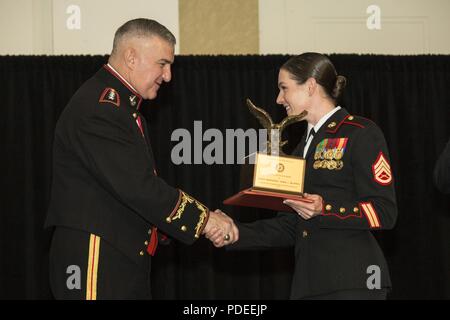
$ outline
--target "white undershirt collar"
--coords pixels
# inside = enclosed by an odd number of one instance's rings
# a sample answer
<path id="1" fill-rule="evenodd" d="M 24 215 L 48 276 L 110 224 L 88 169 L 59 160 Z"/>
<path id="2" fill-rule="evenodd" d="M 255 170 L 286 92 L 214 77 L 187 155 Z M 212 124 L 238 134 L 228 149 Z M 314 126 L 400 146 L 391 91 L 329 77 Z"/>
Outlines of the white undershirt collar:
<path id="1" fill-rule="evenodd" d="M 314 127 L 310 124 L 308 122 L 307 134 L 308 140 L 305 146 L 303 154 L 303 157 L 307 156 L 306 155 L 312 140 L 311 136 L 309 136 L 310 131 L 313 127 L 316 134 L 318 131 L 327 120 L 335 113 L 342 108 L 339 106 L 337 106 L 321 118 Z"/>

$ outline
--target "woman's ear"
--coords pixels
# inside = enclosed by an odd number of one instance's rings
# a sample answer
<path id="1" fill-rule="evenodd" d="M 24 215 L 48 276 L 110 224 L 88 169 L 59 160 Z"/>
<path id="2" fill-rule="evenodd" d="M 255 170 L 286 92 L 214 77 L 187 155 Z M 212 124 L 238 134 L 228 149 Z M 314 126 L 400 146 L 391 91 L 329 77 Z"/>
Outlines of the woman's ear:
<path id="1" fill-rule="evenodd" d="M 311 97 L 313 95 L 317 88 L 317 83 L 315 79 L 313 78 L 309 78 L 306 82 L 308 91 L 308 95 Z"/>

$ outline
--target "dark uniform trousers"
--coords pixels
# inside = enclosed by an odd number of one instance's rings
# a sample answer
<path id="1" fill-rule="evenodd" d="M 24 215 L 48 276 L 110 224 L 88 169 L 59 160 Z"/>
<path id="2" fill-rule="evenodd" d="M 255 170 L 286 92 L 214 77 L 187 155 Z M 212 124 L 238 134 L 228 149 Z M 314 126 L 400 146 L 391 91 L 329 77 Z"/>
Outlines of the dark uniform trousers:
<path id="1" fill-rule="evenodd" d="M 54 233 L 50 253 L 50 282 L 52 291 L 56 299 L 72 300 L 121 299 L 151 299 L 151 280 L 150 276 L 151 268 L 151 258 L 147 254 L 139 265 L 121 253 L 106 241 L 95 235 L 69 228 L 57 227 Z"/>
<path id="2" fill-rule="evenodd" d="M 50 257 L 51 261 L 50 275 L 52 291 L 57 299 L 150 299 L 150 263 L 157 247 L 167 236 L 187 244 L 192 244 L 200 237 L 209 217 L 209 209 L 187 193 L 171 186 L 158 176 L 145 120 L 139 111 L 143 98 L 121 78 L 114 69 L 106 65 L 82 85 L 66 106 L 57 122 L 53 147 L 53 171 L 51 196 L 45 226 L 55 228 Z"/>
<path id="3" fill-rule="evenodd" d="M 349 115 L 345 109 L 340 109 L 329 118 L 313 137 L 306 155 L 305 184 L 304 191 L 310 194 L 320 194 L 323 199 L 323 212 L 309 220 L 302 219 L 297 213 L 280 212 L 274 219 L 264 219 L 249 223 L 238 223 L 240 235 L 239 241 L 230 246 L 230 250 L 270 249 L 280 247 L 294 247 L 295 255 L 295 265 L 290 299 L 382 299 L 386 297 L 386 289 L 392 287 L 387 263 L 372 231 L 391 229 L 395 225 L 397 214 L 396 198 L 387 146 L 381 131 L 372 121 L 361 117 Z M 305 144 L 304 139 L 294 151 L 292 155 L 302 157 Z"/>

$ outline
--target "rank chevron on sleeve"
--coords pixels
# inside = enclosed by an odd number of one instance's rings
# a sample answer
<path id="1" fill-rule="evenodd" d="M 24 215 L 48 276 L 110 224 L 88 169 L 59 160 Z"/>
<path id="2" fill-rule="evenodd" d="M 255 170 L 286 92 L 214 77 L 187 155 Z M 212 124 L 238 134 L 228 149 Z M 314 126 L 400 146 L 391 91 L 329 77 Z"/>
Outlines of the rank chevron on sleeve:
<path id="1" fill-rule="evenodd" d="M 392 181 L 392 175 L 390 166 L 388 162 L 384 156 L 382 152 L 380 152 L 377 159 L 373 165 L 372 167 L 372 171 L 374 176 L 374 180 L 381 185 L 385 186 L 390 184 Z"/>

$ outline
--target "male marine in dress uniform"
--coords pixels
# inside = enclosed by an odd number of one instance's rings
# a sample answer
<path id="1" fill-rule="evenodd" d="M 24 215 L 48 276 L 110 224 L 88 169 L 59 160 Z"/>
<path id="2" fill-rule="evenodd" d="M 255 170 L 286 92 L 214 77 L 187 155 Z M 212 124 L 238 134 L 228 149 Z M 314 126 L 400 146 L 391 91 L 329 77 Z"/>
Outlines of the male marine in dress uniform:
<path id="1" fill-rule="evenodd" d="M 61 299 L 142 299 L 151 298 L 150 276 L 150 263 L 159 243 L 168 235 L 189 245 L 210 229 L 223 230 L 223 237 L 231 243 L 237 239 L 237 233 L 231 219 L 219 213 L 212 212 L 202 203 L 184 191 L 171 187 L 158 177 L 145 120 L 139 111 L 143 99 L 154 99 L 162 83 L 171 81 L 170 67 L 174 59 L 175 38 L 167 29 L 156 21 L 145 19 L 135 19 L 126 23 L 117 30 L 109 63 L 103 67 L 77 91 L 68 104 L 57 123 L 54 142 L 52 191 L 46 226 L 55 228 L 50 253 L 50 280 L 54 297 Z"/>

